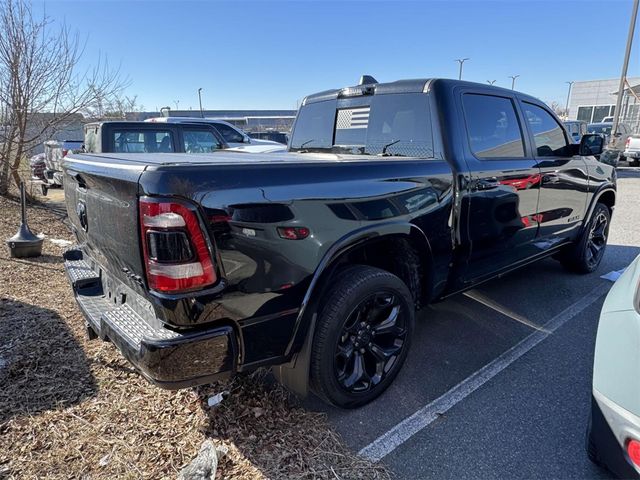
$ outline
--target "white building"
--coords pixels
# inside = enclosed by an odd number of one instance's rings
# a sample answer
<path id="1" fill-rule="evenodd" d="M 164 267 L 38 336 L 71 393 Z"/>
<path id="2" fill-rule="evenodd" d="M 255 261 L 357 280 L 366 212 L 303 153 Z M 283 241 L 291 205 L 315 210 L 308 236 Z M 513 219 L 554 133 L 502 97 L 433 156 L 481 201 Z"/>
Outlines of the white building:
<path id="1" fill-rule="evenodd" d="M 590 123 L 600 122 L 605 117 L 615 115 L 615 106 L 617 99 L 617 93 L 620 79 L 577 81 L 572 85 L 569 104 L 569 120 L 581 120 Z M 627 77 L 627 80 L 633 91 L 625 87 L 621 113 L 624 121 L 638 132 L 640 117 L 640 77 Z"/>

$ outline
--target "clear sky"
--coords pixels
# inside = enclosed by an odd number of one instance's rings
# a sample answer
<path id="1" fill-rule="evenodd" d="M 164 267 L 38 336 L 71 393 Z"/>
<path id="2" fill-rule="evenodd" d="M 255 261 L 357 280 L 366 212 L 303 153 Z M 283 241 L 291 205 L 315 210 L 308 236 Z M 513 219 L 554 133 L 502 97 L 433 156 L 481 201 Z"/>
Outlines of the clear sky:
<path id="1" fill-rule="evenodd" d="M 197 89 L 201 86 L 204 109 L 293 108 L 304 95 L 322 90 L 356 84 L 362 73 L 374 75 L 380 82 L 405 78 L 442 77 L 458 78 L 457 58 L 470 57 L 464 65 L 464 79 L 481 82 L 497 80 L 496 85 L 511 87 L 510 75 L 519 75 L 515 88 L 548 101 L 566 102 L 567 81 L 619 77 L 633 0 L 584 1 L 363 1 L 195 1 L 85 1 L 33 0 L 38 11 L 43 7 L 55 21 L 63 21 L 77 29 L 87 42 L 82 64 L 89 65 L 102 53 L 132 81 L 126 94 L 135 95 L 148 111 L 179 101 L 179 108 L 198 107 Z M 628 76 L 640 76 L 640 22 L 638 23 Z"/>

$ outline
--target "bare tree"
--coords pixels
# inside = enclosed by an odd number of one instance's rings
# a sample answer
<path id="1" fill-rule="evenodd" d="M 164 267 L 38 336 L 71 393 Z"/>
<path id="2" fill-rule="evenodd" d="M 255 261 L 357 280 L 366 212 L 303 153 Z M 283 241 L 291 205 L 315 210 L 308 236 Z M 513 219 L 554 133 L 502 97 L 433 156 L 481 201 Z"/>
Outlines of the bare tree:
<path id="1" fill-rule="evenodd" d="M 20 181 L 19 168 L 22 161 L 36 145 L 82 114 L 98 107 L 100 103 L 109 104 L 115 100 L 126 85 L 117 69 L 111 69 L 105 59 L 98 57 L 93 67 L 85 71 L 80 71 L 79 62 L 84 51 L 77 32 L 73 32 L 64 24 L 55 25 L 52 19 L 45 14 L 37 19 L 28 0 L 0 0 L 0 196 L 9 193 L 11 179 L 18 185 Z"/>

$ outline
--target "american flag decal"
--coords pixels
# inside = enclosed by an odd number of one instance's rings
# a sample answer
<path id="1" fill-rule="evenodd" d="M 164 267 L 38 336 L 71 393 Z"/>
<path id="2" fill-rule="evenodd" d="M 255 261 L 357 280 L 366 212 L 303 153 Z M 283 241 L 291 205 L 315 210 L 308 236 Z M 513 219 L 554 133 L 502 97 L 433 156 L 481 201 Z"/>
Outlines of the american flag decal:
<path id="1" fill-rule="evenodd" d="M 356 129 L 367 128 L 368 124 L 370 107 L 359 107 L 361 108 L 345 109 L 339 110 L 337 116 L 336 129 Z"/>

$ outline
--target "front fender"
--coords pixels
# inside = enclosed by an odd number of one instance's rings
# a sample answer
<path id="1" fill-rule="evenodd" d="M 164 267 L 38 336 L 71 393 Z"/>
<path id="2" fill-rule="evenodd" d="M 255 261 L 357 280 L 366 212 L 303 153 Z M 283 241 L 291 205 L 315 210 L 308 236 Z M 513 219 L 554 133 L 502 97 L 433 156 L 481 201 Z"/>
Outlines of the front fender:
<path id="1" fill-rule="evenodd" d="M 593 194 L 590 201 L 584 220 L 583 225 L 583 230 L 588 225 L 596 205 L 602 200 L 605 195 L 613 195 L 613 203 L 610 204 L 606 202 L 613 212 L 613 210 L 617 193 L 616 185 L 612 182 L 607 182 L 599 187 Z"/>

